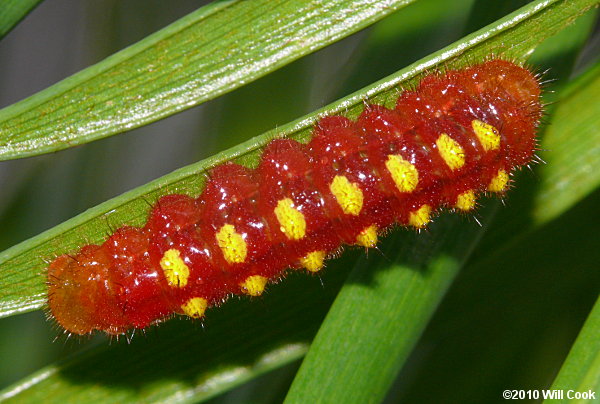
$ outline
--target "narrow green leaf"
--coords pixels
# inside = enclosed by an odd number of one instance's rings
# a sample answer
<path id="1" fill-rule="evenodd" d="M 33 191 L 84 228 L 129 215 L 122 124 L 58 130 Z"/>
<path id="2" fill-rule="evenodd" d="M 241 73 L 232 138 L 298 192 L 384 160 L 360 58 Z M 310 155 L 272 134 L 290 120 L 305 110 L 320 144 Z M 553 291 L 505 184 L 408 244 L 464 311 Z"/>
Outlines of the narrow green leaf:
<path id="1" fill-rule="evenodd" d="M 547 162 L 539 169 L 542 176 L 541 188 L 544 190 L 537 195 L 533 212 L 535 222 L 540 223 L 546 222 L 557 216 L 600 185 L 600 103 L 589 101 L 596 99 L 600 93 L 600 62 L 591 69 L 562 95 L 547 129 L 543 144 L 545 151 L 541 157 Z"/>
<path id="2" fill-rule="evenodd" d="M 422 234 L 404 238 L 391 237 L 382 248 L 383 256 L 358 263 L 355 269 L 336 299 L 317 335 L 294 381 L 286 399 L 286 403 L 327 402 L 361 403 L 368 402 L 381 402 L 401 365 L 406 359 L 439 302 L 483 230 L 476 226 L 458 226 L 455 218 L 438 220 L 427 235 Z"/>
<path id="3" fill-rule="evenodd" d="M 354 119 L 363 108 L 363 99 L 369 99 L 375 103 L 392 105 L 397 95 L 396 90 L 401 83 L 408 85 L 429 69 L 441 66 L 463 66 L 466 60 L 473 61 L 484 58 L 493 50 L 498 54 L 502 51 L 506 57 L 523 58 L 539 43 L 595 4 L 597 0 L 555 1 L 537 1 L 502 20 L 495 25 L 482 30 L 406 69 L 310 115 L 198 163 L 188 166 L 97 206 L 76 217 L 0 254 L 0 281 L 5 286 L 0 293 L 0 317 L 43 307 L 45 300 L 45 289 L 43 271 L 48 261 L 61 254 L 76 250 L 82 244 L 100 242 L 111 228 L 126 224 L 139 226 L 144 222 L 148 209 L 148 205 L 164 194 L 176 192 L 198 195 L 202 189 L 205 178 L 199 174 L 211 167 L 232 159 L 249 166 L 255 166 L 260 156 L 260 148 L 276 135 L 290 137 L 300 140 L 309 138 L 312 127 L 318 118 L 324 114 L 344 114 Z M 539 29 L 540 24 L 549 27 L 544 30 Z"/>
<path id="4" fill-rule="evenodd" d="M 292 276 L 286 282 L 295 283 L 297 287 L 290 293 L 290 288 L 273 287 L 260 302 L 245 300 L 231 301 L 226 305 L 207 314 L 205 331 L 197 322 L 172 320 L 165 324 L 149 330 L 146 337 L 137 335 L 129 345 L 123 341 L 110 347 L 105 340 L 101 346 L 68 360 L 44 368 L 19 383 L 0 392 L 0 399 L 12 399 L 21 403 L 42 401 L 46 403 L 81 402 L 107 403 L 122 402 L 197 402 L 211 397 L 268 371 L 302 357 L 305 353 L 311 340 L 338 288 L 321 289 L 318 279 L 304 276 Z M 341 284 L 344 273 L 330 273 L 324 278 L 327 282 Z M 278 307 L 269 311 L 268 307 Z"/>
<path id="5" fill-rule="evenodd" d="M 153 331 L 154 344 L 144 341 L 132 347 L 100 348 L 66 363 L 47 368 L 3 392 L 18 400 L 97 400 L 114 401 L 195 400 L 208 397 L 271 368 L 296 359 L 304 352 L 322 312 L 312 318 L 302 317 L 323 309 L 328 304 L 311 306 L 312 299 L 318 299 L 318 294 L 308 294 L 300 305 L 305 288 L 300 288 L 297 296 L 289 295 L 289 288 L 276 299 L 278 287 L 265 297 L 264 307 L 259 301 L 247 305 L 231 302 L 208 316 L 208 334 L 216 330 L 212 340 L 187 322 L 172 322 Z M 109 223 L 112 228 L 124 223 L 143 224 L 148 207 L 144 199 L 152 202 L 161 194 L 174 191 L 195 194 L 201 191 L 203 179 L 199 175 L 208 167 L 233 158 L 252 166 L 256 164 L 260 149 L 275 133 L 306 140 L 319 113 L 315 113 L 212 158 L 181 170 L 97 207 L 48 232 L 5 252 L 0 267 L 2 273 L 4 314 L 40 307 L 43 303 L 43 258 L 74 249 L 84 243 L 103 240 Z M 384 258 L 370 257 L 368 265 L 383 266 L 369 278 L 364 270 L 356 271 L 343 295 L 359 299 L 358 304 L 349 299 L 349 312 L 364 312 L 373 298 L 393 316 L 400 314 L 396 304 L 399 295 L 402 318 L 394 324 L 405 324 L 392 356 L 384 361 L 386 374 L 374 383 L 378 391 L 388 384 L 390 376 L 408 352 L 438 301 L 464 259 L 479 231 L 472 225 L 455 232 L 449 224 L 458 218 L 443 218 L 436 223 L 430 234 L 393 236 L 382 247 L 388 257 L 395 260 L 398 245 L 405 245 L 399 255 L 413 257 L 410 262 L 384 265 Z M 513 57 L 523 58 L 509 46 L 513 37 L 528 37 L 520 31 L 531 29 L 526 18 L 535 18 L 543 25 L 545 18 L 551 20 L 556 30 L 594 3 L 582 1 L 575 5 L 565 1 L 556 1 L 544 8 L 533 7 L 527 17 L 517 14 L 501 21 L 499 25 L 480 32 L 376 84 L 324 109 L 320 113 L 344 113 L 355 118 L 362 107 L 362 99 L 370 98 L 389 105 L 397 98 L 396 85 L 413 81 L 429 67 L 465 64 L 460 55 L 474 62 L 486 56 L 486 44 L 504 44 L 503 49 Z M 280 334 L 281 329 L 261 322 L 269 316 L 280 322 L 299 317 L 292 332 Z M 545 37 L 538 29 L 538 36 L 530 35 L 520 49 L 530 49 Z M 346 332 L 355 332 L 346 322 L 332 340 L 325 341 L 331 346 Z M 262 358 L 271 354 L 276 358 L 269 366 L 262 366 Z M 370 292 L 379 288 L 384 298 L 372 296 Z M 149 370 L 166 368 L 153 377 Z M 426 252 L 432 244 L 437 251 Z M 276 332 L 279 336 L 269 340 L 269 336 Z M 398 237 L 404 238 L 404 243 L 398 244 Z M 173 368 L 165 365 L 174 360 Z M 332 275 L 327 271 L 325 282 Z"/>
<path id="6" fill-rule="evenodd" d="M 598 9 L 595 9 L 578 19 L 576 23 L 571 25 L 540 45 L 529 60 L 532 65 L 545 67 L 550 65 L 550 69 L 544 72 L 544 80 L 557 80 L 556 86 L 561 87 L 569 81 L 582 49 L 593 31 L 598 17 Z M 556 101 L 552 93 L 545 95 L 545 101 L 550 102 Z M 547 112 L 550 112 L 552 106 L 548 106 Z"/>
<path id="7" fill-rule="evenodd" d="M 43 0 L 0 0 L 0 38 L 4 37 L 12 29 L 30 12 Z"/>
<path id="8" fill-rule="evenodd" d="M 520 175 L 518 188 L 510 194 L 510 204 L 514 209 L 510 212 L 504 209 L 499 210 L 493 232 L 485 235 L 475 252 L 476 260 L 487 259 L 490 253 L 512 248 L 516 240 L 521 239 L 523 235 L 556 218 L 590 193 L 597 187 L 598 180 L 594 169 L 590 170 L 590 162 L 599 167 L 599 160 L 591 158 L 587 153 L 588 148 L 592 150 L 597 147 L 599 131 L 569 131 L 570 136 L 562 136 L 563 133 L 555 128 L 554 122 L 560 120 L 562 127 L 570 127 L 585 126 L 589 120 L 591 128 L 598 117 L 594 113 L 599 107 L 597 103 L 588 103 L 582 108 L 573 108 L 569 102 L 573 97 L 576 103 L 579 98 L 575 93 L 589 86 L 594 86 L 595 76 L 599 73 L 597 69 L 592 69 L 584 76 L 570 80 L 574 63 L 586 41 L 583 32 L 589 33 L 595 22 L 598 9 L 588 13 L 567 28 L 542 43 L 529 60 L 541 71 L 547 70 L 542 79 L 554 81 L 543 94 L 544 100 L 550 104 L 546 106 L 541 132 L 541 144 L 537 153 L 543 161 L 552 163 L 535 165 L 536 176 Z M 575 177 L 579 180 L 578 189 L 562 192 L 557 187 L 561 184 L 572 183 Z M 567 108 L 573 109 L 572 115 L 562 113 Z M 537 189 L 535 194 L 526 192 L 525 189 Z M 585 151 L 580 155 L 573 152 L 580 149 Z M 579 157 L 586 162 L 580 165 Z M 549 205 L 544 206 L 542 199 Z M 569 168 L 563 167 L 563 162 Z"/>
<path id="9" fill-rule="evenodd" d="M 552 386 L 551 389 L 561 390 L 565 396 L 560 400 L 550 399 L 544 400 L 544 403 L 589 403 L 598 402 L 600 390 L 600 297 L 593 308 L 573 347 Z M 575 399 L 575 392 L 582 393 L 592 392 L 596 395 L 587 398 Z M 566 394 L 571 391 L 571 398 Z"/>
<path id="10" fill-rule="evenodd" d="M 215 2 L 196 11 L 143 40 L 31 97 L 0 111 L 0 160 L 13 159 L 61 150 L 141 126 L 209 100 L 262 76 L 300 57 L 364 28 L 414 0 L 338 0 L 334 1 L 282 0 L 258 0 L 250 1 L 228 0 Z"/>
<path id="11" fill-rule="evenodd" d="M 460 272 L 396 380 L 393 392 L 400 400 L 388 402 L 457 402 L 486 403 L 499 402 L 504 389 L 544 390 L 549 388 L 597 297 L 600 289 L 600 273 L 596 270 L 600 257 L 600 252 L 597 248 L 597 221 L 591 220 L 600 203 L 600 190 L 595 192 L 555 220 L 539 227 L 516 240 L 510 248 L 486 248 L 488 259 L 467 264 Z M 509 196 L 506 207 L 502 206 L 498 211 L 519 214 L 519 207 L 513 205 L 513 194 L 524 190 L 535 196 L 535 188 L 524 189 L 520 180 L 517 187 Z M 492 236 L 499 221 L 497 214 L 484 236 Z M 524 177 L 535 177 L 530 173 L 524 173 Z"/>

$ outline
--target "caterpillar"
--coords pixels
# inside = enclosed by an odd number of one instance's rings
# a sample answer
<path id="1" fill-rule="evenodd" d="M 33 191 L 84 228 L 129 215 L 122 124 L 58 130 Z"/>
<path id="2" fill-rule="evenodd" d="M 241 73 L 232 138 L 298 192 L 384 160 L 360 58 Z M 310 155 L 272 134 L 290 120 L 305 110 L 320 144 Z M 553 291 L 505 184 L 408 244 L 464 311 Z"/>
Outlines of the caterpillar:
<path id="1" fill-rule="evenodd" d="M 74 254 L 60 255 L 48 267 L 48 304 L 53 318 L 69 333 L 86 334 L 98 330 L 115 335 L 154 324 L 176 313 L 200 319 L 207 308 L 220 304 L 233 295 L 261 296 L 267 284 L 281 279 L 288 268 L 317 272 L 344 244 L 374 248 L 380 235 L 394 225 L 424 228 L 435 212 L 444 207 L 463 212 L 473 211 L 479 193 L 503 194 L 510 187 L 510 173 L 532 160 L 536 147 L 536 130 L 542 113 L 539 78 L 528 70 L 509 61 L 494 59 L 460 70 L 426 75 L 414 90 L 401 92 L 393 109 L 368 104 L 356 121 L 339 115 L 320 118 L 307 145 L 288 139 L 274 139 L 265 147 L 256 170 L 228 162 L 211 169 L 206 186 L 198 198 L 177 194 L 163 196 L 154 204 L 143 227 L 121 226 L 102 245 L 86 245 Z"/>

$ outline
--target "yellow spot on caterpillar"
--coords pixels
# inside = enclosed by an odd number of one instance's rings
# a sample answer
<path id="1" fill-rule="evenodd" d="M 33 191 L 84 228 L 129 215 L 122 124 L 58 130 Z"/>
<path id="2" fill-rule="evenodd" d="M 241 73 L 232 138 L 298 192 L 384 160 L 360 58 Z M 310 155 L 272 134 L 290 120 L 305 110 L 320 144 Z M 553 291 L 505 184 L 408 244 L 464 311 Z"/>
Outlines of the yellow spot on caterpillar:
<path id="1" fill-rule="evenodd" d="M 464 165 L 465 161 L 465 155 L 464 150 L 459 143 L 443 132 L 436 141 L 436 144 L 440 155 L 451 170 L 455 170 L 460 168 Z"/>
<path id="2" fill-rule="evenodd" d="M 162 269 L 169 286 L 182 288 L 186 286 L 189 278 L 190 270 L 181 257 L 180 251 L 176 249 L 169 249 L 164 254 L 160 261 L 160 265 Z"/>
<path id="3" fill-rule="evenodd" d="M 326 252 L 321 250 L 317 250 L 319 251 L 314 251 L 309 253 L 305 257 L 300 260 L 301 264 L 310 272 L 317 272 L 323 268 L 324 260 L 326 256 Z"/>
<path id="4" fill-rule="evenodd" d="M 385 164 L 387 169 L 390 173 L 394 181 L 396 186 L 400 192 L 411 192 L 415 190 L 418 184 L 419 174 L 415 166 L 409 162 L 405 160 L 399 155 L 389 155 Z"/>
<path id="5" fill-rule="evenodd" d="M 458 195 L 455 205 L 455 207 L 463 211 L 468 211 L 472 210 L 475 206 L 476 198 L 475 192 L 472 190 L 468 190 Z"/>
<path id="6" fill-rule="evenodd" d="M 509 180 L 509 175 L 504 169 L 499 169 L 495 177 L 491 180 L 488 186 L 488 191 L 499 193 L 505 191 Z"/>
<path id="7" fill-rule="evenodd" d="M 494 126 L 481 121 L 476 119 L 472 121 L 472 127 L 480 143 L 485 151 L 495 150 L 499 148 L 501 139 L 498 130 Z"/>
<path id="8" fill-rule="evenodd" d="M 337 202 L 344 213 L 356 216 L 360 213 L 363 205 L 363 194 L 358 184 L 356 183 L 352 183 L 344 176 L 337 175 L 334 178 L 329 187 Z"/>
<path id="9" fill-rule="evenodd" d="M 280 225 L 280 230 L 286 235 L 288 239 L 295 240 L 300 240 L 306 235 L 306 222 L 304 216 L 301 212 L 294 208 L 294 204 L 292 200 L 288 198 L 279 200 L 274 212 Z"/>
<path id="10" fill-rule="evenodd" d="M 417 210 L 410 212 L 409 217 L 409 224 L 417 228 L 424 228 L 430 220 L 431 208 L 428 204 L 423 205 Z"/>
<path id="11" fill-rule="evenodd" d="M 356 244 L 367 248 L 371 248 L 375 247 L 378 241 L 377 227 L 376 225 L 372 225 L 365 228 L 357 235 L 356 240 Z"/>
<path id="12" fill-rule="evenodd" d="M 245 261 L 247 254 L 247 245 L 241 234 L 237 233 L 235 227 L 230 224 L 225 224 L 216 234 L 216 239 L 225 259 L 229 264 L 242 263 Z"/>
<path id="13" fill-rule="evenodd" d="M 208 303 L 206 299 L 198 297 L 195 297 L 190 299 L 185 303 L 181 307 L 184 314 L 190 317 L 195 318 L 199 318 L 203 316 L 208 305 Z"/>
<path id="14" fill-rule="evenodd" d="M 266 284 L 268 280 L 267 278 L 259 275 L 253 275 L 246 278 L 240 285 L 244 293 L 245 293 L 251 296 L 258 296 L 262 294 L 265 288 Z"/>

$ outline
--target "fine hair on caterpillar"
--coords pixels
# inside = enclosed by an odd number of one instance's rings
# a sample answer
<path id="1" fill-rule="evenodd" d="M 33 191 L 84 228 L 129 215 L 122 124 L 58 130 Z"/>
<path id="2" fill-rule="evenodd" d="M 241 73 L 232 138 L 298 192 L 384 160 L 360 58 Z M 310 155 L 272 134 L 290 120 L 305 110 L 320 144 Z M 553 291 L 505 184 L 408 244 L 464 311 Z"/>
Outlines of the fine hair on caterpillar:
<path id="1" fill-rule="evenodd" d="M 212 168 L 203 193 L 197 198 L 179 194 L 165 195 L 154 204 L 143 227 L 124 226 L 115 230 L 102 245 L 85 245 L 78 252 L 56 258 L 48 267 L 49 305 L 53 317 L 68 333 L 85 334 L 98 330 L 117 335 L 132 329 L 142 329 L 175 313 L 199 319 L 207 309 L 235 294 L 259 295 L 288 269 L 302 269 L 315 273 L 321 270 L 326 259 L 333 257 L 343 244 L 374 248 L 380 235 L 395 224 L 422 230 L 441 207 L 471 213 L 480 193 L 502 194 L 509 188 L 511 172 L 531 162 L 536 148 L 536 130 L 542 113 L 539 78 L 528 70 L 509 61 L 495 59 L 460 70 L 426 75 L 414 89 L 401 92 L 393 109 L 369 104 L 355 121 L 339 115 L 322 117 L 314 128 L 312 139 L 305 145 L 290 139 L 274 139 L 265 147 L 256 170 L 229 162 Z"/>

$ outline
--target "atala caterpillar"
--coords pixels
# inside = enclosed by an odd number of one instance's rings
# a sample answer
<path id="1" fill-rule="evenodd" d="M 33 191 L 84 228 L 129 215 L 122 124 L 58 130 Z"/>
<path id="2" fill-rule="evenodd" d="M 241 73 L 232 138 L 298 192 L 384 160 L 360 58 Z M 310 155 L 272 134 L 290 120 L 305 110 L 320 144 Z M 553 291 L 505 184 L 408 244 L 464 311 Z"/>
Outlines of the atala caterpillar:
<path id="1" fill-rule="evenodd" d="M 414 91 L 403 91 L 393 109 L 368 104 L 356 122 L 339 115 L 322 118 L 315 127 L 311 141 L 305 145 L 289 139 L 273 139 L 264 150 L 256 170 L 232 163 L 223 164 L 211 170 L 206 187 L 198 198 L 176 194 L 163 196 L 154 205 L 144 227 L 120 227 L 101 245 L 85 245 L 78 253 L 59 256 L 50 264 L 48 274 L 49 306 L 56 321 L 70 333 L 83 334 L 98 330 L 111 334 L 120 334 L 131 328 L 143 328 L 174 313 L 201 318 L 207 308 L 220 303 L 233 294 L 260 295 L 270 281 L 279 280 L 288 268 L 304 268 L 311 272 L 320 271 L 325 259 L 345 244 L 374 247 L 380 234 L 395 224 L 417 228 L 425 227 L 436 210 L 447 207 L 466 212 L 474 209 L 478 195 L 485 192 L 501 194 L 509 187 L 510 172 L 532 160 L 536 145 L 536 130 L 541 116 L 540 83 L 535 74 L 511 62 L 495 59 L 461 70 L 426 75 Z"/>

